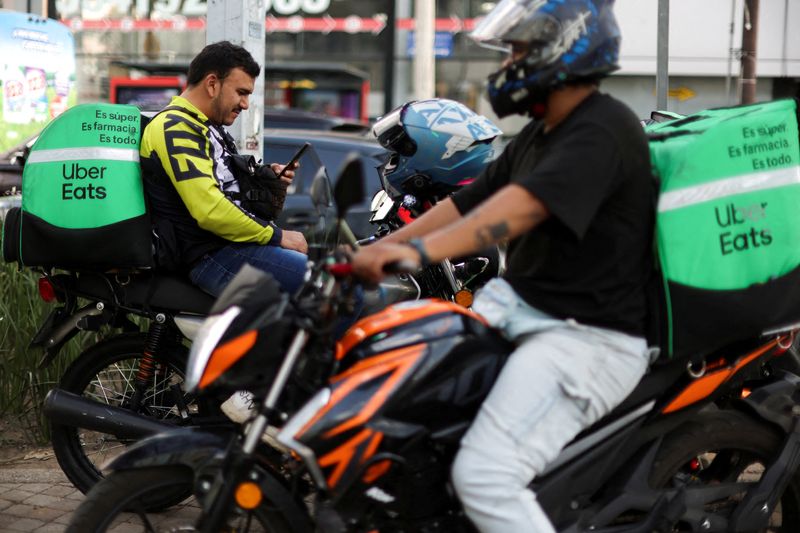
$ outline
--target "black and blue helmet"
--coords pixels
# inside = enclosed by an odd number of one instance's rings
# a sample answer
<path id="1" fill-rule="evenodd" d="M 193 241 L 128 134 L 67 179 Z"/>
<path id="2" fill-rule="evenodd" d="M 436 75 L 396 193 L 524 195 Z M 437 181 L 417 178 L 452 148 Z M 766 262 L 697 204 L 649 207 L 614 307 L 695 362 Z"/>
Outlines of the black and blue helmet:
<path id="1" fill-rule="evenodd" d="M 449 99 L 433 99 L 406 103 L 377 121 L 373 127 L 373 132 L 382 146 L 394 153 L 383 170 L 383 177 L 388 193 L 394 198 L 405 194 L 443 196 L 452 192 L 469 179 L 477 177 L 495 156 L 495 151 L 491 141 L 503 133 L 489 119 L 474 112 L 462 104 Z"/>
<path id="2" fill-rule="evenodd" d="M 613 0 L 502 0 L 477 26 L 469 36 L 482 46 L 510 51 L 512 44 L 520 43 L 527 46 L 527 55 L 504 66 L 489 77 L 487 89 L 490 103 L 500 118 L 514 113 L 523 114 L 530 112 L 534 104 L 544 102 L 551 89 L 567 83 L 600 79 L 618 68 L 620 33 L 613 11 Z"/>

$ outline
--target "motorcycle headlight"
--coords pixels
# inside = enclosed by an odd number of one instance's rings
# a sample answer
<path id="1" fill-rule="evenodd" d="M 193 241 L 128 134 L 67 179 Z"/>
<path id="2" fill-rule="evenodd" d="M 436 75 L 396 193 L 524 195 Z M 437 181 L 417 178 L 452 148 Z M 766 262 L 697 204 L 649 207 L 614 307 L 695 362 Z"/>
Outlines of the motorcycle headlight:
<path id="1" fill-rule="evenodd" d="M 197 389 L 209 360 L 214 350 L 231 324 L 241 312 L 241 307 L 233 306 L 225 310 L 222 314 L 209 316 L 205 321 L 192 345 L 187 366 L 185 385 L 187 392 L 193 392 Z"/>

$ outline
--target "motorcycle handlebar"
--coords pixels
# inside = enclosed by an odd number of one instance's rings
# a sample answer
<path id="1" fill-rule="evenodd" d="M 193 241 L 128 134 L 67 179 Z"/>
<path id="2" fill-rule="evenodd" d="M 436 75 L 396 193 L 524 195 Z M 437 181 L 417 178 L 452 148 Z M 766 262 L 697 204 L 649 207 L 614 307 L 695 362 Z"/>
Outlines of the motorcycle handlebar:
<path id="1" fill-rule="evenodd" d="M 411 273 L 417 270 L 417 265 L 411 261 L 404 260 L 387 263 L 382 270 L 388 274 L 404 274 Z M 330 274 L 336 278 L 343 278 L 353 275 L 353 268 L 351 263 L 337 263 L 335 264 L 327 265 L 325 268 Z"/>
<path id="2" fill-rule="evenodd" d="M 338 263 L 326 266 L 326 270 L 335 278 L 343 278 L 352 275 L 353 268 L 351 263 Z"/>

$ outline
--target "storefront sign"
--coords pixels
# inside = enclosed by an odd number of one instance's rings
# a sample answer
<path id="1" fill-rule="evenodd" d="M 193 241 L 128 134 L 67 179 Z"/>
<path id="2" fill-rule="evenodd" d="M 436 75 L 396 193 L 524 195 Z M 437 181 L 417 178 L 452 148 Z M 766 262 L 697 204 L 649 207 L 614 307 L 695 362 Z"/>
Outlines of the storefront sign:
<path id="1" fill-rule="evenodd" d="M 434 49 L 435 57 L 450 57 L 453 53 L 453 33 L 437 31 L 434 37 Z M 406 51 L 408 56 L 415 56 L 415 31 L 410 31 L 408 34 Z"/>
<path id="2" fill-rule="evenodd" d="M 205 16 L 207 12 L 207 0 L 56 0 L 56 8 L 61 18 L 68 19 L 76 17 L 88 20 L 129 17 L 137 19 L 150 18 L 160 19 L 177 16 L 192 17 Z M 266 13 L 281 16 L 287 16 L 302 13 L 310 15 L 318 15 L 326 12 L 330 7 L 330 0 L 264 0 Z"/>
<path id="3" fill-rule="evenodd" d="M 370 17 L 361 17 L 354 15 L 342 18 L 334 18 L 327 15 L 320 17 L 307 17 L 299 16 L 283 17 L 267 16 L 265 22 L 265 30 L 272 33 L 281 32 L 295 33 L 308 32 L 330 33 L 335 32 L 380 34 L 386 28 L 386 14 L 377 14 Z M 187 18 L 183 16 L 176 16 L 165 19 L 134 19 L 130 17 L 118 18 L 82 19 L 77 16 L 61 21 L 73 31 L 107 31 L 111 30 L 130 31 L 188 31 L 205 30 L 207 23 L 205 17 Z M 475 27 L 477 19 L 459 19 L 452 17 L 436 19 L 435 28 L 437 32 L 450 34 L 470 31 Z M 414 19 L 406 18 L 397 20 L 397 30 L 414 30 Z"/>

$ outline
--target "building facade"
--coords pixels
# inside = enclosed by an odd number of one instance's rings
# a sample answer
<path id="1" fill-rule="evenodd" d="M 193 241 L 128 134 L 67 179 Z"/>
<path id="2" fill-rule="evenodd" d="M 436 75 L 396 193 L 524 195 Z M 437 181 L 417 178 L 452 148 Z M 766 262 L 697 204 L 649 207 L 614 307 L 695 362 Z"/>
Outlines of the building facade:
<path id="1" fill-rule="evenodd" d="M 266 6 L 266 61 L 299 65 L 324 63 L 348 65 L 368 74 L 367 114 L 373 118 L 413 96 L 413 0 L 259 0 Z M 57 16 L 74 31 L 79 77 L 79 101 L 107 100 L 110 75 L 116 62 L 186 64 L 205 44 L 206 0 L 50 0 Z M 738 102 L 738 82 L 742 27 L 749 20 L 742 0 L 671 0 L 670 5 L 669 65 L 670 85 L 669 110 L 684 113 Z M 456 99 L 483 113 L 492 113 L 482 96 L 485 77 L 499 67 L 502 54 L 477 47 L 466 36 L 477 20 L 497 3 L 478 0 L 430 0 L 436 2 L 436 96 Z M 655 107 L 656 29 L 658 0 L 616 0 L 616 10 L 623 36 L 620 71 L 604 82 L 604 89 L 629 103 L 640 116 L 645 117 Z M 800 0 L 761 0 L 757 49 L 758 99 L 800 95 L 800 32 L 794 31 L 789 22 L 800 20 Z M 3 8 L 43 10 L 42 2 L 3 0 Z M 510 120 L 502 126 L 511 133 L 518 129 L 520 121 Z"/>

